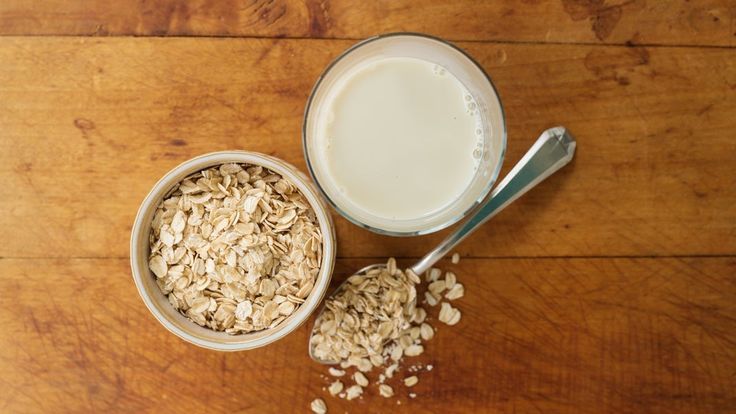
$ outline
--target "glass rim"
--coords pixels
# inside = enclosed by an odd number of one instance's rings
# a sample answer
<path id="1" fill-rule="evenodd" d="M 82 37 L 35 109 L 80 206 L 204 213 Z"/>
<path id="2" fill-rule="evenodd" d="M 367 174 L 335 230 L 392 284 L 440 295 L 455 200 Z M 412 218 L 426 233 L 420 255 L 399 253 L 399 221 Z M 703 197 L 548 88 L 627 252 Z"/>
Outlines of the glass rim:
<path id="1" fill-rule="evenodd" d="M 507 148 L 507 134 L 505 110 L 497 88 L 488 74 L 476 60 L 461 48 L 446 40 L 435 36 L 417 32 L 391 32 L 369 37 L 354 44 L 347 48 L 331 61 L 320 74 L 311 90 L 305 107 L 302 125 L 302 148 L 308 171 L 315 185 L 326 201 L 343 217 L 354 224 L 375 233 L 384 235 L 402 237 L 425 235 L 440 231 L 455 224 L 464 218 L 491 194 L 491 190 L 495 184 L 501 171 Z M 480 195 L 467 209 L 447 220 L 434 226 L 419 230 L 401 231 L 388 230 L 369 225 L 354 217 L 338 206 L 323 187 L 314 170 L 307 147 L 307 125 L 315 94 L 330 71 L 342 60 L 356 50 L 368 44 L 391 37 L 417 37 L 437 42 L 458 52 L 480 71 L 496 95 L 496 100 L 501 113 L 502 126 L 501 149 L 498 162 L 487 184 Z"/>

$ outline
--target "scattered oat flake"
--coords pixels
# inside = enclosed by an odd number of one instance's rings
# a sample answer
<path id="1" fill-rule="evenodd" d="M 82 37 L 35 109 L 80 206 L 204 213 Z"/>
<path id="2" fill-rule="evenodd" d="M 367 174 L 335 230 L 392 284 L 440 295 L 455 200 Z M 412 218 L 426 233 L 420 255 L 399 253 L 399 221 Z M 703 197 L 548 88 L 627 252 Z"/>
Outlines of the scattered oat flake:
<path id="1" fill-rule="evenodd" d="M 425 280 L 428 282 L 432 282 L 437 281 L 442 274 L 441 270 L 437 268 L 432 268 L 426 272 Z"/>
<path id="2" fill-rule="evenodd" d="M 363 388 L 358 385 L 354 385 L 346 389 L 346 396 L 347 400 L 352 400 L 358 397 L 363 393 Z"/>
<path id="3" fill-rule="evenodd" d="M 325 403 L 322 399 L 318 398 L 315 398 L 311 403 L 310 407 L 313 413 L 318 414 L 326 414 L 327 412 L 327 408 Z"/>
<path id="4" fill-rule="evenodd" d="M 443 291 L 445 290 L 446 286 L 445 281 L 443 280 L 438 280 L 434 282 L 433 282 L 428 285 L 428 291 L 432 293 L 436 296 L 440 296 Z"/>
<path id="5" fill-rule="evenodd" d="M 345 375 L 347 373 L 343 370 L 342 370 L 332 367 L 331 366 L 328 370 L 329 374 L 332 376 L 337 377 L 341 377 Z"/>
<path id="6" fill-rule="evenodd" d="M 369 383 L 368 380 L 362 372 L 358 371 L 357 371 L 353 374 L 353 378 L 356 383 L 362 387 L 367 387 Z"/>
<path id="7" fill-rule="evenodd" d="M 419 380 L 417 376 L 413 375 L 415 376 L 411 376 L 404 379 L 404 382 L 405 386 L 410 387 L 411 387 L 417 384 Z"/>
<path id="8" fill-rule="evenodd" d="M 379 387 L 379 393 L 382 397 L 389 398 L 393 396 L 394 394 L 393 388 L 386 384 L 381 384 Z"/>
<path id="9" fill-rule="evenodd" d="M 333 397 L 343 391 L 343 383 L 339 380 L 335 380 L 335 381 L 331 383 L 328 389 L 329 392 Z"/>
<path id="10" fill-rule="evenodd" d="M 386 368 L 385 373 L 386 377 L 391 379 L 398 368 L 398 363 L 394 363 Z"/>
<path id="11" fill-rule="evenodd" d="M 433 365 L 429 364 L 426 366 L 426 370 L 428 371 L 432 371 L 433 367 Z"/>
<path id="12" fill-rule="evenodd" d="M 464 287 L 461 283 L 457 283 L 445 294 L 445 298 L 449 300 L 455 300 L 460 298 L 464 296 Z"/>
<path id="13" fill-rule="evenodd" d="M 442 302 L 441 309 L 439 315 L 439 320 L 444 323 L 448 325 L 454 325 L 458 323 L 461 318 L 461 314 L 459 310 L 452 307 L 448 302 Z"/>
<path id="14" fill-rule="evenodd" d="M 455 252 L 452 256 L 451 261 L 452 264 L 458 264 L 460 260 L 460 256 L 459 253 Z"/>
<path id="15" fill-rule="evenodd" d="M 455 285 L 457 281 L 456 275 L 452 272 L 447 272 L 444 279 L 445 283 L 445 287 L 447 290 L 451 290 Z"/>
<path id="16" fill-rule="evenodd" d="M 417 393 L 412 393 L 414 392 L 410 393 L 409 392 L 409 397 L 413 399 L 414 397 L 415 399 L 417 395 L 415 394 Z"/>
<path id="17" fill-rule="evenodd" d="M 421 338 L 425 341 L 427 341 L 433 338 L 434 334 L 434 330 L 431 325 L 430 325 L 426 323 L 422 323 L 420 330 Z"/>
<path id="18" fill-rule="evenodd" d="M 425 297 L 425 301 L 428 305 L 433 307 L 433 306 L 437 305 L 438 301 L 438 298 L 432 293 L 428 291 L 424 292 Z"/>

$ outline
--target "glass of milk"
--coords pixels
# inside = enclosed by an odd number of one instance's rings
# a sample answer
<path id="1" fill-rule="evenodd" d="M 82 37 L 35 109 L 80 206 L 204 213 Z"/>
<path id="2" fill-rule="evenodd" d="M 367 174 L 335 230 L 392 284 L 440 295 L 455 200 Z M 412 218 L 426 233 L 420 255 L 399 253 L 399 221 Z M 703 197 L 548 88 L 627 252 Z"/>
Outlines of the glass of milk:
<path id="1" fill-rule="evenodd" d="M 370 38 L 351 47 L 330 64 L 318 80 L 307 103 L 303 127 L 303 143 L 309 171 L 325 197 L 339 213 L 354 223 L 375 232 L 398 236 L 426 234 L 448 227 L 462 218 L 487 196 L 499 174 L 506 147 L 506 132 L 502 105 L 490 78 L 477 63 L 460 49 L 440 39 L 420 34 L 396 33 Z"/>

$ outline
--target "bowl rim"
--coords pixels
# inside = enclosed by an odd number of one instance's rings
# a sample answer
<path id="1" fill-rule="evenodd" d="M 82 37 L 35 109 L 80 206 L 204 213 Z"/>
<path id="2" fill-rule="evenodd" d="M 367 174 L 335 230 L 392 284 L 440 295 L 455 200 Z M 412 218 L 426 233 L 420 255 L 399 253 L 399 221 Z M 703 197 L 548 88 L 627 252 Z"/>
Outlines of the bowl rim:
<path id="1" fill-rule="evenodd" d="M 408 237 L 425 235 L 437 232 L 452 226 L 464 218 L 490 196 L 492 189 L 499 177 L 506 154 L 508 142 L 507 124 L 505 110 L 499 91 L 488 73 L 479 62 L 467 52 L 452 42 L 439 37 L 424 33 L 408 31 L 397 31 L 375 35 L 356 42 L 344 50 L 331 61 L 322 71 L 310 91 L 304 110 L 301 129 L 302 139 L 302 150 L 309 174 L 322 196 L 334 210 L 349 221 L 357 226 L 378 234 L 396 237 Z M 360 48 L 372 43 L 398 37 L 417 38 L 429 41 L 433 41 L 458 53 L 469 61 L 483 76 L 493 91 L 497 99 L 502 121 L 501 148 L 498 161 L 483 192 L 461 213 L 444 222 L 428 228 L 413 230 L 392 230 L 374 226 L 364 223 L 340 207 L 330 196 L 318 179 L 312 163 L 314 162 L 309 155 L 307 137 L 308 120 L 315 96 L 325 79 L 335 66 L 346 57 Z"/>
<path id="2" fill-rule="evenodd" d="M 133 279 L 139 294 L 148 309 L 158 322 L 176 336 L 192 344 L 209 349 L 223 351 L 236 351 L 252 349 L 267 345 L 284 337 L 305 323 L 318 308 L 328 289 L 334 268 L 336 253 L 335 231 L 330 213 L 313 184 L 302 172 L 288 162 L 272 156 L 252 151 L 235 150 L 206 153 L 184 161 L 164 174 L 153 186 L 141 203 L 134 220 L 130 238 L 130 263 Z M 146 287 L 143 278 L 152 276 L 148 267 L 142 268 L 138 250 L 138 242 L 145 233 L 150 222 L 143 223 L 144 217 L 166 196 L 173 186 L 189 175 L 206 168 L 231 162 L 258 165 L 271 170 L 285 177 L 296 186 L 305 197 L 314 210 L 323 238 L 323 250 L 322 265 L 316 277 L 314 286 L 306 300 L 293 315 L 299 315 L 291 319 L 286 319 L 276 327 L 255 332 L 261 334 L 256 338 L 247 339 L 248 334 L 239 335 L 245 337 L 242 341 L 225 343 L 209 339 L 181 327 L 172 321 L 159 307 Z M 190 320 L 192 331 L 201 327 Z M 270 334 L 262 335 L 271 330 Z"/>

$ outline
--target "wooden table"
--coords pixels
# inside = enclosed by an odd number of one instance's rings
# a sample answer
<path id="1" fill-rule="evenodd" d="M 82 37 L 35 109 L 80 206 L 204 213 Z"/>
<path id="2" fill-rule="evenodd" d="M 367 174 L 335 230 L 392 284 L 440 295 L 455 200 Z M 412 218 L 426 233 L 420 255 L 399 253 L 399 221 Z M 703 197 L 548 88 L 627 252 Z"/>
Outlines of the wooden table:
<path id="1" fill-rule="evenodd" d="M 475 413 L 495 412 L 736 413 L 736 5 L 730 0 L 681 0 L 372 1 L 351 2 L 321 0 L 213 1 L 7 0 L 0 2 L 0 156 L 0 412 L 151 412 L 304 413 L 315 396 L 325 398 L 331 413 L 384 412 Z M 441 265 L 456 271 L 467 292 L 458 305 L 464 316 L 459 326 L 441 327 L 419 360 L 436 368 L 421 375 L 416 399 L 385 400 L 371 387 L 364 399 L 347 403 L 325 393 L 324 367 L 311 362 L 306 353 L 308 325 L 266 349 L 228 354 L 199 349 L 174 337 L 156 322 L 139 298 L 129 273 L 128 238 L 135 211 L 152 184 L 170 168 L 195 155 L 223 149 L 244 149 L 274 154 L 304 169 L 299 133 L 305 101 L 319 73 L 334 57 L 357 40 L 386 31 L 422 31 L 450 39 L 473 55 L 494 79 L 506 108 L 509 141 L 505 172 L 515 163 L 543 129 L 558 124 L 567 125 L 579 142 L 575 161 L 503 212 L 460 247 L 461 263 Z M 407 266 L 446 233 L 406 240 L 383 237 L 363 231 L 336 216 L 339 247 L 335 284 L 359 267 L 395 255 Z"/>

